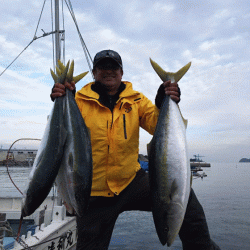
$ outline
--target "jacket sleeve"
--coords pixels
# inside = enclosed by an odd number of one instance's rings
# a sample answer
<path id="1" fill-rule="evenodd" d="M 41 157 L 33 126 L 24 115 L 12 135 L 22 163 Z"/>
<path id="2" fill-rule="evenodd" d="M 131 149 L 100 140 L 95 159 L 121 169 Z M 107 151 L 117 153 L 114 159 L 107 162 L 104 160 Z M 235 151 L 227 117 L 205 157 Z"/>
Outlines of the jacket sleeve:
<path id="1" fill-rule="evenodd" d="M 154 133 L 158 118 L 159 114 L 159 109 L 146 97 L 142 94 L 141 95 L 141 100 L 139 104 L 139 112 L 140 126 L 152 135 Z"/>

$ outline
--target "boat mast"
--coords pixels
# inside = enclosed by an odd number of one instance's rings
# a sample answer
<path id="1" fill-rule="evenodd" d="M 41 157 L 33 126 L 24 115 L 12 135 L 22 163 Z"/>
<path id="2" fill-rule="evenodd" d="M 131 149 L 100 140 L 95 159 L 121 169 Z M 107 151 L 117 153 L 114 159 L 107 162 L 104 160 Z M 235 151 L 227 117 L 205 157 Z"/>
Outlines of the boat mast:
<path id="1" fill-rule="evenodd" d="M 60 29 L 59 16 L 59 0 L 55 0 L 55 32 L 56 30 L 55 37 L 55 54 L 56 64 L 58 67 L 58 60 L 62 59 L 61 58 L 61 53 L 60 36 L 60 31 L 59 33 Z"/>
<path id="2" fill-rule="evenodd" d="M 60 28 L 59 11 L 59 0 L 55 0 L 55 52 L 56 66 L 59 67 L 58 62 L 61 58 L 61 52 L 60 35 Z M 57 206 L 61 206 L 62 204 L 62 199 L 59 197 L 57 197 Z"/>

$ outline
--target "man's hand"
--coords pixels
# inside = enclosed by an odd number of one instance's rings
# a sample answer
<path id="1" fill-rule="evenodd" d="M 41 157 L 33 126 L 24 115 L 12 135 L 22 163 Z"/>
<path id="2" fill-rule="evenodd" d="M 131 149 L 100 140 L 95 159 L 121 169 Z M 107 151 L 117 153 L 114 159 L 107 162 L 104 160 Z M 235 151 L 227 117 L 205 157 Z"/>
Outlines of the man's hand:
<path id="1" fill-rule="evenodd" d="M 178 86 L 177 82 L 173 83 L 172 84 L 170 80 L 168 81 L 167 81 L 163 83 L 165 94 L 170 96 L 172 100 L 176 102 L 177 104 L 180 100 L 180 90 Z"/>
<path id="2" fill-rule="evenodd" d="M 155 103 L 158 108 L 159 109 L 160 109 L 164 99 L 165 95 L 169 95 L 171 99 L 177 103 L 181 102 L 180 101 L 180 97 L 181 93 L 177 83 L 171 83 L 171 81 L 167 81 L 160 85 L 160 86 L 157 92 L 156 98 L 155 99 Z"/>
<path id="3" fill-rule="evenodd" d="M 65 84 L 56 83 L 53 88 L 52 91 L 51 95 L 50 96 L 53 101 L 54 101 L 55 98 L 63 96 L 66 94 L 65 89 L 66 88 L 67 88 L 72 91 L 75 91 L 75 82 L 72 81 L 71 83 L 65 82 Z"/>

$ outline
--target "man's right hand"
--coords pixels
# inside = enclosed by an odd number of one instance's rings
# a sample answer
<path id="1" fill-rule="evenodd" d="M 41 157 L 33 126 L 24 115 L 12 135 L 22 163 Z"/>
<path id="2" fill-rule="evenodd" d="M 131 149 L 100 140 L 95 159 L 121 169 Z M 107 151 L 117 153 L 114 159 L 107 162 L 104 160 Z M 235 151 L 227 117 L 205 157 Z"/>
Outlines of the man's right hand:
<path id="1" fill-rule="evenodd" d="M 75 92 L 75 82 L 72 81 L 71 83 L 65 82 L 65 84 L 56 83 L 53 88 L 52 91 L 51 95 L 50 96 L 53 102 L 55 99 L 55 98 L 63 96 L 66 94 L 65 89 L 66 88 L 67 88 L 73 92 Z"/>

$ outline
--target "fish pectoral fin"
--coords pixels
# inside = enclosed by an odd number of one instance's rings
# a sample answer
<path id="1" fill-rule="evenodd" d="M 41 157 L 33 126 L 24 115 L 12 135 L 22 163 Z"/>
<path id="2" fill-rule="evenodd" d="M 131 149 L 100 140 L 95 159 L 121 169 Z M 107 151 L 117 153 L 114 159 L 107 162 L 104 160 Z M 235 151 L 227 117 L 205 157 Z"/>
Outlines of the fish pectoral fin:
<path id="1" fill-rule="evenodd" d="M 74 77 L 73 76 L 73 81 L 76 83 L 79 81 L 88 74 L 88 70 L 87 72 L 82 73 Z"/>
<path id="2" fill-rule="evenodd" d="M 175 196 L 179 195 L 178 194 L 179 187 L 178 186 L 176 179 L 174 179 L 174 181 L 172 183 L 169 196 L 170 200 L 173 200 Z"/>

